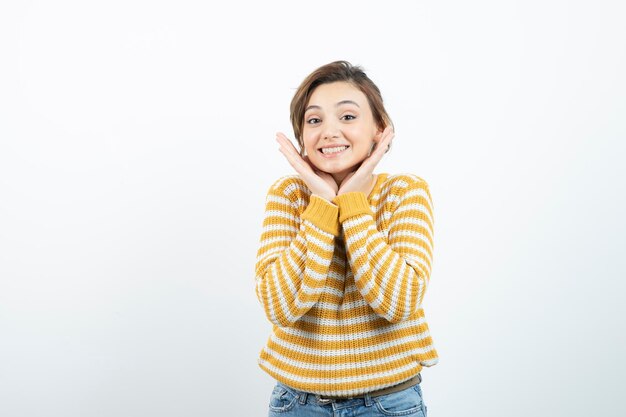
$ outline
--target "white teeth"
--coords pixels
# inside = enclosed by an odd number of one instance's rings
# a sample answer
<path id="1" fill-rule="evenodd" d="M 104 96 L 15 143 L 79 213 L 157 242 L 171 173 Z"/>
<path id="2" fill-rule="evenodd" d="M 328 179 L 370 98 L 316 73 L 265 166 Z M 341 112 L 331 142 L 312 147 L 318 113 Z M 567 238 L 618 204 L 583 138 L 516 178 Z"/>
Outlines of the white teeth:
<path id="1" fill-rule="evenodd" d="M 348 148 L 348 146 L 342 146 L 338 147 L 328 148 L 323 148 L 322 151 L 322 153 L 327 154 L 337 153 L 342 151 Z"/>

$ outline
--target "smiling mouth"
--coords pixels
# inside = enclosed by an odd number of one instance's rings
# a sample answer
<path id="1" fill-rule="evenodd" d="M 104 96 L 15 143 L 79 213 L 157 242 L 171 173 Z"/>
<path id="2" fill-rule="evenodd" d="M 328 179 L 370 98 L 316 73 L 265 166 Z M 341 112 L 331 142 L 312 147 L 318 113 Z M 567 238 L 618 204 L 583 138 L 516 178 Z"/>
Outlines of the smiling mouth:
<path id="1" fill-rule="evenodd" d="M 322 148 L 319 150 L 323 155 L 327 156 L 331 156 L 339 154 L 349 148 L 348 144 L 343 146 L 342 146 Z"/>

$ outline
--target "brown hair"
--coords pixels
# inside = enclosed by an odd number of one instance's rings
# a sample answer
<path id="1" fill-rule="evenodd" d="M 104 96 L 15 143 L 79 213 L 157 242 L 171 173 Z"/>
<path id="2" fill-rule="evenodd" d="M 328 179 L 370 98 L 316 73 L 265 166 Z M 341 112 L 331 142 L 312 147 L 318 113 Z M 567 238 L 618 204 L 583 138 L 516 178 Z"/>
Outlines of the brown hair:
<path id="1" fill-rule="evenodd" d="M 339 81 L 348 82 L 352 84 L 365 94 L 371 109 L 375 123 L 379 129 L 383 130 L 388 126 L 393 126 L 392 122 L 384 107 L 381 93 L 378 87 L 368 77 L 360 66 L 354 66 L 346 61 L 336 61 L 320 67 L 314 71 L 301 83 L 292 99 L 290 107 L 290 117 L 295 136 L 302 152 L 304 148 L 302 136 L 302 132 L 304 124 L 304 115 L 306 106 L 314 90 L 320 85 Z"/>

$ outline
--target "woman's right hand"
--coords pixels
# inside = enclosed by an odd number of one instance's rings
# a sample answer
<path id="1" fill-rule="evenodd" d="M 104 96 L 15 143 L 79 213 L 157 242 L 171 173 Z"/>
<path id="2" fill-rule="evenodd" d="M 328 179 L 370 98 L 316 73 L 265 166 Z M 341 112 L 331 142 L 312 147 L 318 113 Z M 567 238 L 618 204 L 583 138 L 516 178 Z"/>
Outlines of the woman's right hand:
<path id="1" fill-rule="evenodd" d="M 296 171 L 304 181 L 313 194 L 317 195 L 331 202 L 337 194 L 338 186 L 333 177 L 328 173 L 320 171 L 311 164 L 307 156 L 301 157 L 291 141 L 282 133 L 278 131 L 276 139 L 280 146 L 279 150 L 287 159 L 290 164 Z"/>

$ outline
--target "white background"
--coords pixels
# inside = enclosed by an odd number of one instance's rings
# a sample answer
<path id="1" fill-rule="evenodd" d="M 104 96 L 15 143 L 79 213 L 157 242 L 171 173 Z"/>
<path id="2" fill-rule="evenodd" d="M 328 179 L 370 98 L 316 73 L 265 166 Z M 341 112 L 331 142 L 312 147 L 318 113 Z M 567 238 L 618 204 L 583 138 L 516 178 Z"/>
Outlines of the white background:
<path id="1" fill-rule="evenodd" d="M 429 181 L 435 205 L 435 262 L 425 308 L 441 363 L 422 372 L 424 397 L 431 416 L 620 416 L 626 370 L 625 353 L 626 203 L 626 8 L 621 1 L 381 1 L 241 2 L 109 0 L 105 2 L 59 1 L 3 1 L 0 13 L 0 415 L 6 417 L 265 416 L 273 381 L 255 361 L 271 330 L 254 293 L 254 266 L 266 191 L 275 179 L 292 172 L 273 139 L 277 130 L 291 135 L 288 106 L 297 85 L 312 69 L 339 58 L 361 65 L 381 89 L 397 131 L 393 149 L 381 162 L 379 172 L 411 172 Z"/>

